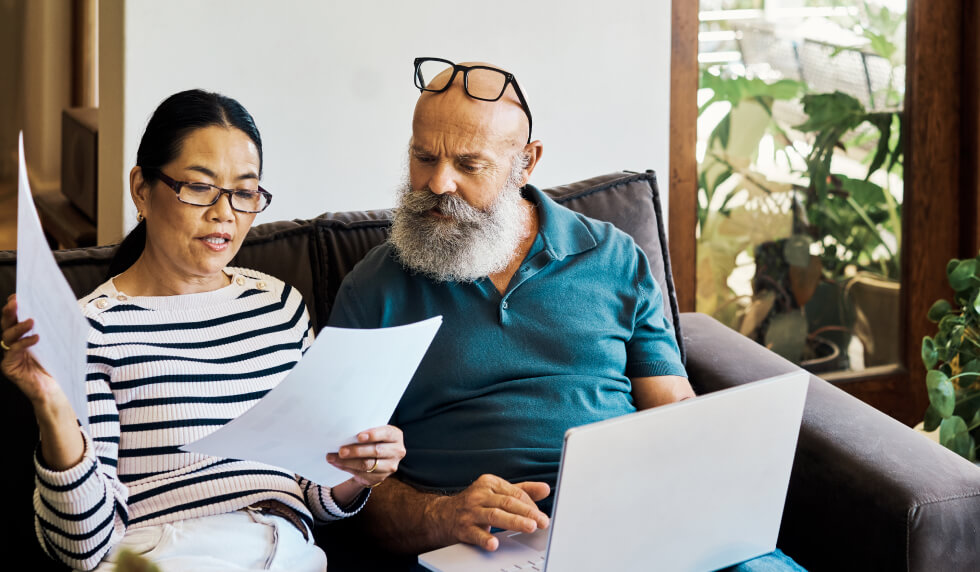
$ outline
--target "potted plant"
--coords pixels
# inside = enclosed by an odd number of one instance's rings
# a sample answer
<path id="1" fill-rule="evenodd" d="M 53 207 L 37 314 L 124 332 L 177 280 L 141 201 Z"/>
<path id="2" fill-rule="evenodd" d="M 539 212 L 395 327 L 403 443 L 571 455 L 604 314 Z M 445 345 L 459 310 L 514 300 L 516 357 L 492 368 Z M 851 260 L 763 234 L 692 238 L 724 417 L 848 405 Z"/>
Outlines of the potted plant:
<path id="1" fill-rule="evenodd" d="M 930 405 L 924 415 L 923 428 L 927 433 L 939 429 L 939 443 L 971 461 L 976 461 L 978 452 L 977 443 L 980 439 L 980 255 L 974 258 L 962 260 L 952 259 L 947 266 L 947 279 L 954 293 L 952 302 L 942 299 L 935 302 L 928 311 L 929 320 L 938 324 L 936 336 L 923 338 L 921 355 L 927 371 L 926 380 Z"/>
<path id="2" fill-rule="evenodd" d="M 699 168 L 698 308 L 812 371 L 831 371 L 848 367 L 847 346 L 856 320 L 861 324 L 885 323 L 877 317 L 853 308 L 860 297 L 845 298 L 849 283 L 857 273 L 872 273 L 881 280 L 894 280 L 899 274 L 895 245 L 900 243 L 900 204 L 888 189 L 870 180 L 879 169 L 887 174 L 902 169 L 901 115 L 898 111 L 868 112 L 856 98 L 840 93 L 802 95 L 805 86 L 787 79 L 770 85 L 758 79 L 718 76 L 705 71 L 700 82 L 714 93 L 700 111 L 721 100 L 732 106 L 713 130 Z M 831 169 L 834 150 L 867 146 L 868 170 L 862 179 L 845 176 Z M 762 138 L 768 134 L 775 143 L 774 154 L 781 154 L 794 170 L 786 180 L 771 180 L 757 166 Z M 755 263 L 751 297 L 736 297 L 727 284 L 740 256 L 751 256 Z M 775 106 L 799 104 L 807 119 L 796 127 L 785 127 L 773 116 Z M 795 129 L 812 142 L 805 154 L 792 140 L 787 130 Z M 859 331 L 866 349 L 872 344 L 865 328 Z M 898 298 L 870 296 L 875 301 Z M 870 288 L 866 279 L 860 289 Z"/>

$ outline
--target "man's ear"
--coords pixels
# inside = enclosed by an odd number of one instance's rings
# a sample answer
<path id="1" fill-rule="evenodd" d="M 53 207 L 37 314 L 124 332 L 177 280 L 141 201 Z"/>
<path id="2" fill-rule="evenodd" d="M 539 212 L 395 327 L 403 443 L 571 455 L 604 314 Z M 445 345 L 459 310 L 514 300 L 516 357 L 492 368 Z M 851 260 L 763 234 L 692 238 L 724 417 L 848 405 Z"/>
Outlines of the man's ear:
<path id="1" fill-rule="evenodd" d="M 144 179 L 141 167 L 135 166 L 131 169 L 130 176 L 130 189 L 131 197 L 136 207 L 137 211 L 145 215 L 149 207 L 150 188 L 150 184 Z"/>
<path id="2" fill-rule="evenodd" d="M 526 185 L 535 167 L 542 157 L 543 151 L 543 143 L 539 140 L 535 140 L 525 145 L 523 151 L 528 158 L 527 166 L 523 169 L 522 182 L 522 186 Z"/>

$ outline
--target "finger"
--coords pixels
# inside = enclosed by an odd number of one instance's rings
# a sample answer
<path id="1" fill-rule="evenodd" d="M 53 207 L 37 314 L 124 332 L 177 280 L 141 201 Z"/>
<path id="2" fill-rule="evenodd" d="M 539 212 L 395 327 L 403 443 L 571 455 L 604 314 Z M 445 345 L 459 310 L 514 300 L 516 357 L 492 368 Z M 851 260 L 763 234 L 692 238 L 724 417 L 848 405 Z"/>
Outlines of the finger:
<path id="1" fill-rule="evenodd" d="M 490 508 L 484 508 L 480 518 L 490 526 L 503 529 L 529 533 L 534 532 L 538 527 L 536 520 L 528 517 L 522 516 L 502 507 L 494 507 Z"/>
<path id="2" fill-rule="evenodd" d="M 18 323 L 8 328 L 4 329 L 2 338 L 7 345 L 12 345 L 10 343 L 18 340 L 33 328 L 34 324 L 34 319 L 30 319 L 23 322 Z M 6 340 L 12 340 L 9 342 Z"/>
<path id="3" fill-rule="evenodd" d="M 7 354 L 15 354 L 16 352 L 25 351 L 36 344 L 39 340 L 39 335 L 35 334 L 30 336 L 21 338 L 12 344 L 8 344 L 10 349 Z"/>
<path id="4" fill-rule="evenodd" d="M 344 459 L 368 459 L 383 458 L 399 459 L 403 458 L 405 454 L 405 448 L 399 444 L 393 443 L 372 443 L 363 445 L 346 445 L 340 448 L 338 452 L 339 456 Z"/>
<path id="5" fill-rule="evenodd" d="M 16 314 L 17 304 L 13 294 L 8 297 L 8 301 L 0 312 L 0 325 L 5 329 L 7 324 L 11 324 L 16 323 Z"/>
<path id="6" fill-rule="evenodd" d="M 541 500 L 547 497 L 550 493 L 550 487 L 547 483 L 541 482 L 530 481 L 526 482 L 516 483 L 514 486 L 524 491 L 529 497 L 535 501 Z"/>
<path id="7" fill-rule="evenodd" d="M 497 538 L 490 534 L 489 530 L 476 526 L 467 526 L 460 531 L 457 535 L 457 539 L 462 542 L 479 546 L 488 551 L 494 551 L 499 547 L 499 542 Z"/>
<path id="8" fill-rule="evenodd" d="M 398 461 L 384 460 L 378 460 L 376 464 L 374 459 L 365 460 L 357 459 L 355 460 L 343 459 L 328 455 L 327 459 L 333 466 L 350 473 L 354 476 L 359 476 L 372 481 L 377 481 L 377 477 L 385 478 L 397 471 Z"/>
<path id="9" fill-rule="evenodd" d="M 485 506 L 499 509 L 511 515 L 521 518 L 521 527 L 513 530 L 519 530 L 532 531 L 538 528 L 546 528 L 550 522 L 548 516 L 539 509 L 535 502 L 526 496 L 521 497 L 508 495 L 501 495 L 497 494 L 490 498 L 485 504 Z M 531 530 L 527 530 L 529 526 Z"/>
<path id="10" fill-rule="evenodd" d="M 358 443 L 383 442 L 403 442 L 402 431 L 396 427 L 389 425 L 369 429 L 361 432 L 357 436 Z"/>
<path id="11" fill-rule="evenodd" d="M 534 505 L 533 499 L 526 493 L 522 487 L 511 483 L 499 477 L 487 475 L 491 477 L 488 481 L 490 488 L 494 493 L 515 498 L 530 505 Z"/>

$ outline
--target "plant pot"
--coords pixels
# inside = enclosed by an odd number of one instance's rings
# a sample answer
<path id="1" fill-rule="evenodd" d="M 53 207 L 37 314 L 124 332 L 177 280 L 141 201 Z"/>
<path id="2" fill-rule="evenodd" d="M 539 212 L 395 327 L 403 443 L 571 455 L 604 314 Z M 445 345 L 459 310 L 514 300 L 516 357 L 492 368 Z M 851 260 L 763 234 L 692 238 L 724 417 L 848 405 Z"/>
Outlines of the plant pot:
<path id="1" fill-rule="evenodd" d="M 900 283 L 867 273 L 862 273 L 849 280 L 844 289 L 845 300 L 855 310 L 854 333 L 859 339 L 864 347 L 864 361 L 866 367 L 891 364 L 900 362 L 899 325 L 899 307 Z"/>
<path id="2" fill-rule="evenodd" d="M 849 368 L 850 364 L 846 351 L 852 339 L 853 313 L 845 303 L 844 294 L 844 288 L 838 283 L 826 280 L 821 280 L 810 299 L 805 306 L 807 320 L 808 332 L 817 339 L 833 344 L 837 349 L 834 363 L 820 370 L 824 372 L 845 370 Z"/>
<path id="3" fill-rule="evenodd" d="M 802 360 L 799 364 L 802 368 L 812 373 L 817 374 L 841 370 L 840 364 L 842 353 L 839 346 L 835 342 L 819 336 L 815 336 L 808 341 L 807 346 L 808 353 L 814 354 L 814 357 Z M 846 355 L 843 359 L 846 361 Z"/>

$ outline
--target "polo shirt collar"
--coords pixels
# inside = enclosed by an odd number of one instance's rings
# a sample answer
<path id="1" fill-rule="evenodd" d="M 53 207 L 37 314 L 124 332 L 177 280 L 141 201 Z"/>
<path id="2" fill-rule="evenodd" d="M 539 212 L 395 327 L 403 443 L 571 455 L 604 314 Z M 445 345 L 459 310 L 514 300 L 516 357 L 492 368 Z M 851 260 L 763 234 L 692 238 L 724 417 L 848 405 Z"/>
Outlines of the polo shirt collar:
<path id="1" fill-rule="evenodd" d="M 597 246 L 597 241 L 590 228 L 571 210 L 561 206 L 545 193 L 532 185 L 528 184 L 522 190 L 522 195 L 537 206 L 539 221 L 539 233 L 543 240 L 545 250 L 555 259 L 560 260 L 572 255 L 587 251 Z"/>

